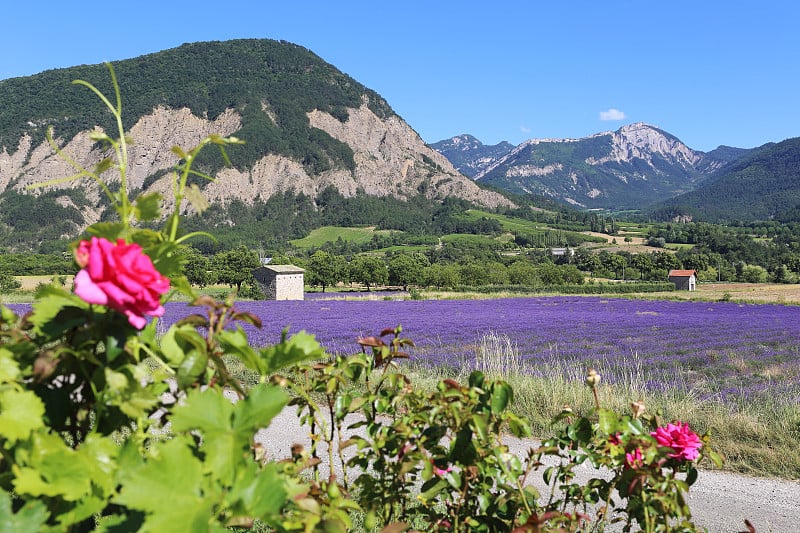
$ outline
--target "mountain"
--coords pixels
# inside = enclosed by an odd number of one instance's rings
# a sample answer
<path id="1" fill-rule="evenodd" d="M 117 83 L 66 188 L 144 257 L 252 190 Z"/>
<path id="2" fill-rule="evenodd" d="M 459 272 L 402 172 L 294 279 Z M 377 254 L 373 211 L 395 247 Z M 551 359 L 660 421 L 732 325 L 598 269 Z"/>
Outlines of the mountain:
<path id="1" fill-rule="evenodd" d="M 660 218 L 671 219 L 691 219 L 715 222 L 750 221 L 776 219 L 782 221 L 800 221 L 800 138 L 791 138 L 778 143 L 769 143 L 752 151 L 714 174 L 697 190 L 678 196 L 655 206 L 652 213 Z"/>
<path id="2" fill-rule="evenodd" d="M 580 208 L 636 209 L 694 189 L 708 176 L 746 154 L 747 150 L 725 147 L 706 153 L 691 149 L 673 135 L 648 124 L 637 123 L 624 126 L 615 132 L 605 132 L 578 139 L 531 139 L 491 160 L 480 143 L 469 136 L 461 136 L 434 144 L 448 158 L 459 156 L 451 160 L 458 168 L 481 168 L 473 177 L 478 182 L 515 193 L 543 195 Z"/>
<path id="3" fill-rule="evenodd" d="M 247 143 L 228 150 L 233 166 L 229 169 L 216 151 L 205 151 L 196 162 L 197 169 L 217 176 L 216 182 L 199 182 L 211 204 L 253 204 L 287 192 L 315 198 L 330 187 L 345 197 L 363 195 L 409 199 L 422 195 L 435 202 L 454 197 L 488 207 L 512 204 L 504 195 L 486 190 L 458 172 L 446 158 L 427 146 L 383 98 L 303 47 L 288 42 L 258 39 L 186 44 L 176 48 L 114 63 L 123 101 L 124 129 L 131 138 L 129 186 L 139 192 L 160 191 L 171 197 L 168 172 L 178 160 L 170 149 L 175 145 L 190 149 L 208 134 L 235 135 Z M 89 137 L 95 124 L 116 136 L 111 117 L 94 94 L 71 81 L 77 79 L 88 81 L 113 98 L 109 74 L 104 65 L 85 65 L 0 81 L 0 240 L 32 232 L 26 240 L 74 236 L 84 227 L 107 216 L 108 203 L 95 185 L 85 179 L 45 190 L 27 191 L 29 185 L 74 174 L 73 167 L 53 153 L 44 136 L 51 125 L 58 145 L 75 160 L 88 167 L 110 154 Z"/>
<path id="4" fill-rule="evenodd" d="M 506 141 L 493 145 L 485 145 L 472 135 L 464 134 L 434 143 L 429 146 L 446 157 L 460 173 L 472 178 L 481 173 L 496 161 L 514 149 L 514 145 Z"/>

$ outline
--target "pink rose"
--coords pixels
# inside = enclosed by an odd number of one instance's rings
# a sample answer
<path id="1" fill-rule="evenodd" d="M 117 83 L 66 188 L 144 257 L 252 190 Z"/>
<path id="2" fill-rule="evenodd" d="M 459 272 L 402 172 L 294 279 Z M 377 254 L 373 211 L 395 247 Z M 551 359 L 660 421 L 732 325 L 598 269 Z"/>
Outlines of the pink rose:
<path id="1" fill-rule="evenodd" d="M 699 449 L 703 446 L 699 436 L 689 428 L 689 425 L 678 422 L 677 425 L 671 423 L 664 427 L 660 427 L 650 434 L 657 440 L 659 446 L 668 447 L 674 450 L 668 457 L 689 460 L 695 460 L 699 455 Z"/>
<path id="2" fill-rule="evenodd" d="M 132 326 L 140 330 L 147 324 L 144 315 L 163 316 L 164 310 L 159 297 L 170 289 L 170 282 L 155 269 L 150 258 L 142 252 L 142 248 L 137 244 L 126 244 L 121 238 L 115 244 L 104 238 L 91 237 L 91 241 L 81 241 L 75 252 L 75 260 L 82 269 L 75 277 L 75 294 L 88 303 L 105 305 L 124 314 Z"/>
<path id="3" fill-rule="evenodd" d="M 626 456 L 625 462 L 626 466 L 630 468 L 641 468 L 644 463 L 642 452 L 640 448 L 636 448 L 633 452 L 626 453 L 625 458 Z"/>

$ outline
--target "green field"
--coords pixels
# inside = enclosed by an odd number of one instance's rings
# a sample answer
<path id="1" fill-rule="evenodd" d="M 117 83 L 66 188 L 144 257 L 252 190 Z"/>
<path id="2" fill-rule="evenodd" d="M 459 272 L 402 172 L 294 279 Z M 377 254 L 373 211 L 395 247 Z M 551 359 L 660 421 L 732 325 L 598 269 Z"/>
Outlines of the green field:
<path id="1" fill-rule="evenodd" d="M 319 247 L 328 242 L 335 242 L 340 239 L 347 242 L 353 242 L 362 244 L 370 241 L 375 234 L 387 234 L 391 231 L 381 230 L 375 230 L 374 226 L 366 227 L 352 227 L 324 226 L 313 230 L 305 238 L 288 241 L 294 246 L 300 249 L 307 249 Z"/>

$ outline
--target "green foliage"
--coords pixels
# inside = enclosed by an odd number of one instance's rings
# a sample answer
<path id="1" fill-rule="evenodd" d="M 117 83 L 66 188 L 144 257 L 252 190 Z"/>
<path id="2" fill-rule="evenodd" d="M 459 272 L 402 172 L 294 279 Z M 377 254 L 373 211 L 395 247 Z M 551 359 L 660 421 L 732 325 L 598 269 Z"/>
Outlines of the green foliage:
<path id="1" fill-rule="evenodd" d="M 257 254 L 243 246 L 236 249 L 215 254 L 211 261 L 211 266 L 217 281 L 236 287 L 237 291 L 241 289 L 243 283 L 252 283 L 253 279 L 253 270 L 261 265 Z"/>
<path id="2" fill-rule="evenodd" d="M 360 255 L 352 259 L 348 266 L 348 276 L 350 280 L 364 285 L 368 290 L 372 286 L 386 284 L 388 281 L 388 270 L 386 265 L 381 258 L 369 255 Z"/>
<path id="3" fill-rule="evenodd" d="M 6 293 L 12 291 L 21 287 L 21 283 L 12 275 L 0 272 L 0 293 Z"/>
<path id="4" fill-rule="evenodd" d="M 347 273 L 347 264 L 344 257 L 330 254 L 321 250 L 317 250 L 310 258 L 306 271 L 306 282 L 310 285 L 320 285 L 323 293 L 327 287 L 332 286 L 341 281 L 345 280 Z"/>

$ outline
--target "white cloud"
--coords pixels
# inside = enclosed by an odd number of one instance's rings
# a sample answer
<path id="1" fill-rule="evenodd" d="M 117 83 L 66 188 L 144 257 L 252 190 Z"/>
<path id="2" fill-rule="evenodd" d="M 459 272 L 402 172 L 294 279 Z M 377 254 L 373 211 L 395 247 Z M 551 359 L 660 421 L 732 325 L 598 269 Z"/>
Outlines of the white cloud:
<path id="1" fill-rule="evenodd" d="M 600 120 L 605 121 L 613 121 L 624 120 L 626 117 L 625 113 L 615 108 L 611 108 L 606 111 L 599 112 L 599 116 Z"/>
<path id="2" fill-rule="evenodd" d="M 520 131 L 525 134 L 531 133 L 532 129 L 526 126 L 520 126 Z"/>

